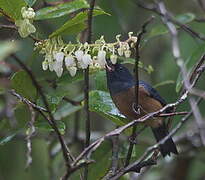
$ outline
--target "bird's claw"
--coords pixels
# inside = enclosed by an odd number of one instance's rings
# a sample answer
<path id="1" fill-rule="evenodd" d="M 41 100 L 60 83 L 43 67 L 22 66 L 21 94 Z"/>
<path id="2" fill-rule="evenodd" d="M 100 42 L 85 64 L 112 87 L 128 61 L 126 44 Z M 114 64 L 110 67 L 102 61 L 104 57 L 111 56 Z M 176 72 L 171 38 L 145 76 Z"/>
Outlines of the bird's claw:
<path id="1" fill-rule="evenodd" d="M 138 115 L 140 115 L 141 111 L 141 109 L 140 105 L 136 105 L 136 103 L 133 103 L 132 106 L 133 111 Z"/>

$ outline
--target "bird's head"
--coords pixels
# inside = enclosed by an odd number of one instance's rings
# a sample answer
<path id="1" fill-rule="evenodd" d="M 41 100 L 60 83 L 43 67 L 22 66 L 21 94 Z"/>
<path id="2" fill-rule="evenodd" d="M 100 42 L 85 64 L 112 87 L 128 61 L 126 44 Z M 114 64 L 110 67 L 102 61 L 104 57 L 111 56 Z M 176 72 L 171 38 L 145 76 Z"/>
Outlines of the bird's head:
<path id="1" fill-rule="evenodd" d="M 111 94 L 115 94 L 128 89 L 134 86 L 134 82 L 135 82 L 133 77 L 127 68 L 121 64 L 118 63 L 114 65 L 112 64 L 107 66 L 106 68 L 107 80 L 107 84 Z"/>

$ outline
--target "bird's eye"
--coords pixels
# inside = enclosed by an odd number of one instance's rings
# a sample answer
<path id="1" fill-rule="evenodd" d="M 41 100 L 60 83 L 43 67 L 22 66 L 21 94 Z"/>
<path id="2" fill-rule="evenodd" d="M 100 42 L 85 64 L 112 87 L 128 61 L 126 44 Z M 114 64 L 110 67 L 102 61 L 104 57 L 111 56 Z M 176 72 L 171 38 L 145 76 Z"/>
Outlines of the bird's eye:
<path id="1" fill-rule="evenodd" d="M 123 70 L 123 68 L 121 67 L 119 67 L 119 70 Z"/>

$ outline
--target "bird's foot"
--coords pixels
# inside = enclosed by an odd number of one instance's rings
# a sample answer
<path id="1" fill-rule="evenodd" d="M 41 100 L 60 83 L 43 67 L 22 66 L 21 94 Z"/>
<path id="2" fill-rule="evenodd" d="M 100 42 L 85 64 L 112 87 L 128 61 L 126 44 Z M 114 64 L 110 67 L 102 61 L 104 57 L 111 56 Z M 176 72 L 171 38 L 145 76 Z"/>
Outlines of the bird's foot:
<path id="1" fill-rule="evenodd" d="M 137 144 L 138 142 L 136 136 L 137 138 L 136 133 L 133 137 L 133 134 L 131 137 L 130 135 L 128 139 L 129 141 L 129 142 L 133 144 Z"/>
<path id="2" fill-rule="evenodd" d="M 140 115 L 141 111 L 141 106 L 140 105 L 136 105 L 136 103 L 133 103 L 132 106 L 133 111 L 138 115 Z"/>

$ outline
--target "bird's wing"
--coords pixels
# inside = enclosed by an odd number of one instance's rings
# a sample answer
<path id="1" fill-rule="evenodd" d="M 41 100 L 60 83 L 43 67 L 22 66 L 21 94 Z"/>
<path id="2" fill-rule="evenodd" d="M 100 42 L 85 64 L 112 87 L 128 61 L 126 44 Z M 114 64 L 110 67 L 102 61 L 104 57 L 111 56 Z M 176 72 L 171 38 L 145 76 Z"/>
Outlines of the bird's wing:
<path id="1" fill-rule="evenodd" d="M 155 91 L 155 89 L 151 87 L 152 86 L 147 83 L 143 81 L 139 81 L 139 85 L 144 87 L 148 92 L 150 94 L 150 98 L 151 97 L 159 101 L 162 105 L 163 106 L 165 106 L 167 104 L 165 100 L 161 97 L 157 91 L 156 89 Z"/>

